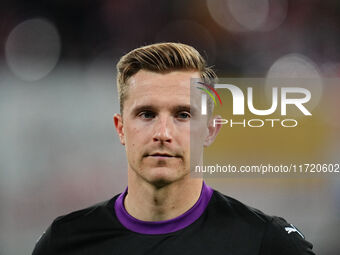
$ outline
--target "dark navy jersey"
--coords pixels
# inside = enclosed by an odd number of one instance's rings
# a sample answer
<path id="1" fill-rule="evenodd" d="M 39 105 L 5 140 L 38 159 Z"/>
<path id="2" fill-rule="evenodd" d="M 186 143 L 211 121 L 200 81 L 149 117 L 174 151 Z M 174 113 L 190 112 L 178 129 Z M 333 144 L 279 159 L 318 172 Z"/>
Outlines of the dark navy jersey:
<path id="1" fill-rule="evenodd" d="M 184 214 L 171 220 L 156 222 L 147 222 L 138 220 L 127 214 L 122 205 L 127 191 L 114 197 L 110 200 L 82 210 L 74 212 L 56 219 L 39 240 L 32 255 L 52 255 L 56 254 L 89 255 L 140 255 L 144 254 L 151 255 L 195 255 L 199 254 L 222 255 L 299 255 L 314 254 L 312 250 L 312 244 L 305 240 L 302 233 L 294 226 L 286 222 L 283 218 L 267 215 L 256 209 L 247 206 L 238 201 L 210 188 L 203 183 L 201 195 L 198 201 L 191 209 Z"/>

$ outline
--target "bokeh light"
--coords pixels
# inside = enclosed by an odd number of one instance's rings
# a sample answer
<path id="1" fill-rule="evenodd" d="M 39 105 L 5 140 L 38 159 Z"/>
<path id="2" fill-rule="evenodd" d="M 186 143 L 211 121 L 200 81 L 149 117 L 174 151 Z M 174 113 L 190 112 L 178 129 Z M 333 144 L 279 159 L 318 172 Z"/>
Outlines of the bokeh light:
<path id="1" fill-rule="evenodd" d="M 56 28 L 52 23 L 45 19 L 39 18 L 27 20 L 21 23 L 14 28 L 9 35 L 5 47 L 5 51 L 7 63 L 13 73 L 20 78 L 26 81 L 36 81 L 41 79 L 50 73 L 56 65 L 58 61 L 61 49 L 60 37 Z"/>
<path id="2" fill-rule="evenodd" d="M 207 0 L 207 6 L 211 16 L 215 22 L 225 29 L 231 32 L 267 31 L 274 30 L 282 24 L 287 16 L 288 6 L 287 0 L 256 0 L 258 1 L 246 0 L 241 1 L 235 0 Z"/>
<path id="3" fill-rule="evenodd" d="M 255 1 L 251 0 L 245 0 L 241 1 L 237 0 L 227 0 L 227 4 L 231 13 L 236 21 L 247 30 L 256 30 L 262 26 L 265 22 L 268 15 L 269 9 L 269 0 L 259 0 Z"/>
<path id="4" fill-rule="evenodd" d="M 308 109 L 314 109 L 318 105 L 322 96 L 323 88 L 323 84 L 321 75 L 315 63 L 310 59 L 305 56 L 300 54 L 295 53 L 293 54 L 289 54 L 281 57 L 273 63 L 266 75 L 266 96 L 271 99 L 272 95 L 272 87 L 300 87 L 308 89 L 311 93 L 311 99 L 308 103 Z"/>

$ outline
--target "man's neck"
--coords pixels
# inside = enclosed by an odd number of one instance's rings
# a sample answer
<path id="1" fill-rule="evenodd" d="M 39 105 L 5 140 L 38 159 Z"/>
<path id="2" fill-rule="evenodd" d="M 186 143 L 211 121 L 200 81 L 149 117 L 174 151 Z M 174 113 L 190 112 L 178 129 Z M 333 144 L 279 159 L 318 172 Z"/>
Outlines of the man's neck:
<path id="1" fill-rule="evenodd" d="M 142 180 L 136 176 L 136 173 L 129 171 L 128 176 L 128 193 L 125 198 L 124 205 L 127 212 L 135 218 L 144 221 L 160 221 L 172 219 L 188 211 L 197 201 L 201 193 L 203 179 L 197 178 L 190 178 L 189 175 L 180 180 L 166 185 L 160 188 Z"/>

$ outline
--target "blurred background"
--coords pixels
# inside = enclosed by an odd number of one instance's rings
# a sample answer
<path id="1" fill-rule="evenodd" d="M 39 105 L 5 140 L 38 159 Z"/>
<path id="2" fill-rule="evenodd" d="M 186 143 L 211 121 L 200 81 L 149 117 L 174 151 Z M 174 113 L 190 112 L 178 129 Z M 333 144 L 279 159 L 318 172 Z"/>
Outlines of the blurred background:
<path id="1" fill-rule="evenodd" d="M 317 81 L 313 85 L 317 93 L 314 97 L 316 106 L 323 104 L 310 127 L 314 131 L 304 137 L 309 141 L 296 152 L 307 150 L 308 158 L 319 154 L 327 162 L 340 162 L 340 138 L 339 85 L 336 81 L 340 75 L 340 2 L 333 0 L 192 0 L 183 1 L 127 0 L 75 0 L 71 1 L 61 0 L 2 0 L 0 4 L 0 232 L 0 255 L 31 254 L 36 240 L 56 217 L 110 198 L 124 189 L 127 183 L 125 152 L 113 129 L 112 117 L 119 109 L 115 81 L 116 74 L 115 65 L 119 57 L 134 48 L 156 42 L 169 41 L 188 43 L 197 48 L 215 69 L 220 77 L 271 77 L 278 73 L 285 76 L 302 77 L 311 77 Z M 330 255 L 339 254 L 340 214 L 340 174 L 305 179 L 245 178 L 208 178 L 207 183 L 219 190 L 267 213 L 282 216 L 299 228 L 314 245 L 317 254 Z M 234 146 L 243 152 L 242 157 L 247 158 L 252 157 L 258 143 L 262 141 L 257 134 L 253 137 L 244 131 L 245 139 L 256 139 L 248 148 L 236 145 L 243 137 L 239 132 L 239 139 L 230 140 L 230 149 Z M 295 141 L 294 133 L 289 133 L 285 141 Z M 298 137 L 305 135 L 301 130 Z M 332 82 L 322 82 L 325 78 Z"/>

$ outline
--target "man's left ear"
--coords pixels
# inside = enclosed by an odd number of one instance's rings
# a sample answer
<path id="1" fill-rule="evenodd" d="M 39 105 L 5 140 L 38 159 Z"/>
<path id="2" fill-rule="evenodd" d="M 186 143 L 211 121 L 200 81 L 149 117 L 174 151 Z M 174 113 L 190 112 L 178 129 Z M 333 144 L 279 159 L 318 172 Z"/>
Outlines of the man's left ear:
<path id="1" fill-rule="evenodd" d="M 208 136 L 205 138 L 204 145 L 206 147 L 210 146 L 214 141 L 218 134 L 222 126 L 221 121 L 215 121 L 222 118 L 220 117 L 222 116 L 217 115 L 211 118 L 210 119 L 208 125 Z"/>

